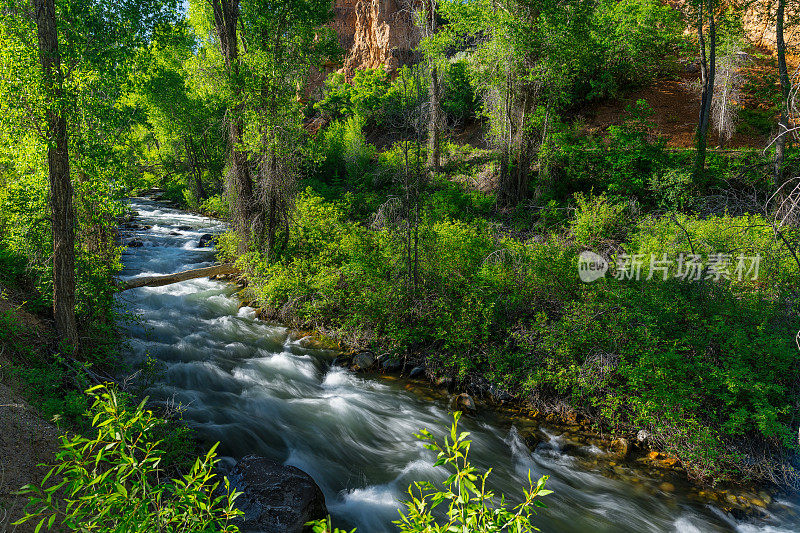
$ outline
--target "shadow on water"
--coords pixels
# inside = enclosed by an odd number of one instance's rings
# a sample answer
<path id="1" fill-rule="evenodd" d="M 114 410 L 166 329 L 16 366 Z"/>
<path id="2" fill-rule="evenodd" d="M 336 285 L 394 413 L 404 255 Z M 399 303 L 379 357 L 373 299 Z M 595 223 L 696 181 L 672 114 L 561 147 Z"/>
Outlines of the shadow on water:
<path id="1" fill-rule="evenodd" d="M 325 493 L 327 504 L 337 524 L 357 526 L 362 533 L 392 532 L 399 502 L 412 480 L 442 480 L 444 471 L 432 468 L 433 456 L 412 435 L 421 428 L 429 428 L 439 436 L 452 419 L 444 398 L 428 398 L 406 389 L 401 381 L 366 377 L 329 365 L 335 353 L 308 347 L 287 329 L 256 321 L 253 308 L 239 308 L 232 286 L 204 278 L 162 287 L 133 289 L 120 295 L 129 311 L 140 316 L 140 322 L 126 327 L 130 338 L 129 363 L 136 364 L 151 356 L 163 362 L 167 370 L 148 394 L 157 402 L 177 402 L 186 407 L 184 418 L 209 443 L 221 441 L 220 451 L 229 466 L 242 456 L 255 454 L 298 467 L 312 475 Z M 512 421 L 488 412 L 461 423 L 473 435 L 472 461 L 482 467 L 492 466 L 493 489 L 517 497 L 530 469 L 535 477 L 550 474 L 549 488 L 556 493 L 546 499 L 549 509 L 540 513 L 536 524 L 546 532 L 800 532 L 797 502 L 777 502 L 770 507 L 773 519 L 739 523 L 719 511 L 692 501 L 684 494 L 659 492 L 657 481 L 625 482 L 604 476 L 581 456 L 601 453 L 596 447 L 566 453 L 558 436 L 531 454 L 520 438 Z M 197 247 L 201 235 L 225 231 L 221 223 L 179 211 L 138 197 L 130 204 L 150 230 L 131 230 L 126 237 L 139 239 L 144 245 L 124 253 L 123 278 L 168 273 L 210 265 L 214 259 L 213 250 Z"/>

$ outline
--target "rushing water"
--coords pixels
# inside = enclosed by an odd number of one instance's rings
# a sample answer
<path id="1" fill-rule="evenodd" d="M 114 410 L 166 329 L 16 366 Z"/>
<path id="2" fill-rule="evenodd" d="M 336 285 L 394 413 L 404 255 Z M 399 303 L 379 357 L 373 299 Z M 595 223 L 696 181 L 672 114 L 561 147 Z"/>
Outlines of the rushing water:
<path id="1" fill-rule="evenodd" d="M 408 389 L 403 381 L 364 377 L 330 365 L 334 353 L 314 348 L 287 329 L 257 321 L 252 308 L 240 308 L 231 285 L 203 278 L 158 288 L 141 288 L 122 293 L 123 302 L 142 320 L 127 329 L 130 336 L 130 362 L 132 366 L 150 356 L 164 363 L 167 371 L 147 393 L 156 401 L 185 405 L 184 419 L 208 442 L 221 441 L 220 451 L 227 466 L 247 454 L 256 454 L 298 467 L 312 475 L 324 492 L 329 510 L 339 525 L 358 526 L 360 533 L 392 532 L 399 501 L 412 480 L 443 480 L 443 470 L 431 468 L 432 456 L 412 434 L 427 427 L 439 436 L 452 419 L 445 399 Z M 517 497 L 530 469 L 535 477 L 549 473 L 548 488 L 556 492 L 547 498 L 548 509 L 539 513 L 536 524 L 545 532 L 800 532 L 799 504 L 779 499 L 769 509 L 773 519 L 739 523 L 718 510 L 691 500 L 684 495 L 658 491 L 659 481 L 643 479 L 638 484 L 629 479 L 642 474 L 631 472 L 627 482 L 601 475 L 585 458 L 603 452 L 589 447 L 564 453 L 558 436 L 532 454 L 520 440 L 513 422 L 494 412 L 463 419 L 463 428 L 472 432 L 472 462 L 482 467 L 493 466 L 492 488 Z M 167 208 L 149 200 L 133 199 L 130 206 L 140 214 L 139 222 L 153 226 L 148 230 L 127 232 L 143 242 L 143 246 L 126 250 L 124 278 L 169 273 L 213 264 L 213 251 L 197 247 L 201 234 L 222 232 L 224 227 L 216 221 Z"/>

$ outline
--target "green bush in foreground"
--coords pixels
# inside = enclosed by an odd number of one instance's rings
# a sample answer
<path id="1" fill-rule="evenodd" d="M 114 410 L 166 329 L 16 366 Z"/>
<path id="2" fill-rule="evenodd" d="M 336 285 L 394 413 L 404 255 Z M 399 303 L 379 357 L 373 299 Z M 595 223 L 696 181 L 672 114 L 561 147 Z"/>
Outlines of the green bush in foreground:
<path id="1" fill-rule="evenodd" d="M 506 505 L 505 496 L 500 497 L 499 505 L 495 507 L 496 495 L 486 487 L 486 481 L 492 469 L 482 473 L 467 460 L 471 444 L 468 432 L 458 432 L 458 423 L 461 413 L 456 411 L 449 435 L 441 445 L 428 430 L 421 430 L 417 437 L 427 443 L 425 447 L 437 453 L 436 466 L 444 466 L 453 471 L 440 488 L 429 482 L 416 482 L 408 491 L 410 499 L 404 503 L 406 510 L 400 512 L 401 518 L 394 522 L 402 533 L 436 533 L 459 532 L 485 533 L 500 532 L 516 533 L 539 531 L 531 522 L 536 507 L 546 507 L 538 498 L 553 493 L 543 488 L 549 476 L 543 476 L 534 484 L 529 470 L 528 480 L 529 488 L 523 489 L 524 501 L 511 509 Z M 330 518 L 312 523 L 315 533 L 347 533 L 342 530 L 332 528 Z M 447 505 L 447 511 L 440 517 L 435 516 L 434 511 L 443 504 Z"/>
<path id="2" fill-rule="evenodd" d="M 89 412 L 92 416 L 92 427 L 98 432 L 94 438 L 62 436 L 61 449 L 57 456 L 57 461 L 40 485 L 26 485 L 20 492 L 29 496 L 26 515 L 16 524 L 37 519 L 36 533 L 44 527 L 85 532 L 154 532 L 165 533 L 196 532 L 235 533 L 239 529 L 230 522 L 241 513 L 233 505 L 238 494 L 230 488 L 226 477 L 223 490 L 213 471 L 216 461 L 215 444 L 203 458 L 198 458 L 188 473 L 177 479 L 161 481 L 163 452 L 159 447 L 161 442 L 152 440 L 152 434 L 163 421 L 144 409 L 144 401 L 132 410 L 115 391 L 103 386 L 97 386 L 86 392 L 96 400 Z"/>

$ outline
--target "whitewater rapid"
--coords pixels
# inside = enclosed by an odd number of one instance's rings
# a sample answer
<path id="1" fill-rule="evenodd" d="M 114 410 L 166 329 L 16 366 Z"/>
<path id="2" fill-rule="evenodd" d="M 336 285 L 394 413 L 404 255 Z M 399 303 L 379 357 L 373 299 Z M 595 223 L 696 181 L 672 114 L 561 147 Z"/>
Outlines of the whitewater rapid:
<path id="1" fill-rule="evenodd" d="M 309 472 L 323 490 L 329 510 L 340 527 L 358 527 L 360 533 L 390 532 L 407 487 L 414 480 L 443 480 L 444 470 L 432 467 L 433 456 L 412 434 L 425 427 L 439 436 L 452 419 L 445 398 L 427 397 L 405 388 L 402 381 L 364 377 L 330 364 L 335 353 L 317 348 L 285 328 L 255 320 L 255 309 L 240 306 L 233 285 L 206 279 L 199 279 L 157 288 L 142 287 L 121 293 L 120 303 L 138 319 L 122 323 L 129 338 L 124 372 L 129 372 L 151 356 L 165 368 L 146 392 L 155 401 L 183 407 L 183 418 L 207 444 L 219 441 L 223 464 L 230 467 L 236 459 L 254 453 Z M 549 509 L 539 512 L 536 524 L 545 532 L 635 533 L 646 532 L 697 532 L 786 533 L 800 531 L 799 502 L 779 500 L 768 508 L 773 519 L 738 522 L 717 509 L 690 500 L 680 493 L 659 492 L 657 480 L 635 484 L 607 478 L 561 450 L 559 436 L 533 453 L 521 442 L 513 421 L 488 412 L 463 420 L 463 429 L 472 432 L 472 462 L 482 467 L 493 466 L 492 488 L 516 499 L 530 469 L 534 477 L 549 474 L 548 488 L 556 492 L 545 499 Z M 139 215 L 136 222 L 152 228 L 125 231 L 124 240 L 137 239 L 144 245 L 125 251 L 123 278 L 170 273 L 214 264 L 214 251 L 197 246 L 202 235 L 224 232 L 223 223 L 170 208 L 154 201 L 136 198 L 129 204 Z M 603 453 L 587 447 L 583 454 Z"/>

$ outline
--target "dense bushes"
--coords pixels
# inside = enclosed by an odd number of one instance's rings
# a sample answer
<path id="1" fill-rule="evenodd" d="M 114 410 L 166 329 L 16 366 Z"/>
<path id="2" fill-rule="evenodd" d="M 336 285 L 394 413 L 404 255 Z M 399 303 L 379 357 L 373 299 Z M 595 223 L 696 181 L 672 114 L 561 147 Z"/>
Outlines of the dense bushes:
<path id="1" fill-rule="evenodd" d="M 342 73 L 333 73 L 326 79 L 323 97 L 314 106 L 325 118 L 335 120 L 345 117 L 356 115 L 362 118 L 371 126 L 388 125 L 396 113 L 400 112 L 402 103 L 400 94 L 399 83 L 391 81 L 385 68 L 357 70 L 349 83 Z M 410 75 L 408 69 L 399 75 L 401 80 Z"/>
<path id="2" fill-rule="evenodd" d="M 347 218 L 347 200 L 326 201 L 309 189 L 296 201 L 296 225 L 283 258 L 268 265 L 255 252 L 238 258 L 250 276 L 253 295 L 282 318 L 309 326 L 333 328 L 352 343 L 379 345 L 392 352 L 425 358 L 431 373 L 448 374 L 468 384 L 473 377 L 488 379 L 517 394 L 564 398 L 619 432 L 634 427 L 648 427 L 662 446 L 682 459 L 695 476 L 705 479 L 743 478 L 780 479 L 780 451 L 793 446 L 795 408 L 790 393 L 799 377 L 787 292 L 798 279 L 797 266 L 763 219 L 756 217 L 632 216 L 631 207 L 617 204 L 605 196 L 580 197 L 570 236 L 558 233 L 527 240 L 511 239 L 479 217 L 467 221 L 450 219 L 438 208 L 428 212 L 414 232 L 418 243 L 418 263 L 408 263 L 405 230 L 385 226 L 374 230 Z M 738 255 L 762 254 L 759 279 L 675 280 L 679 254 L 695 250 L 706 264 L 718 253 L 729 254 L 733 274 Z M 611 254 L 644 254 L 641 280 L 614 279 L 614 269 L 602 280 L 586 286 L 577 276 L 576 257 L 584 247 Z M 673 263 L 666 282 L 659 273 L 647 281 L 651 253 L 659 259 L 665 252 Z M 416 269 L 416 283 L 409 282 L 410 268 Z M 780 482 L 797 483 L 792 474 Z"/>

